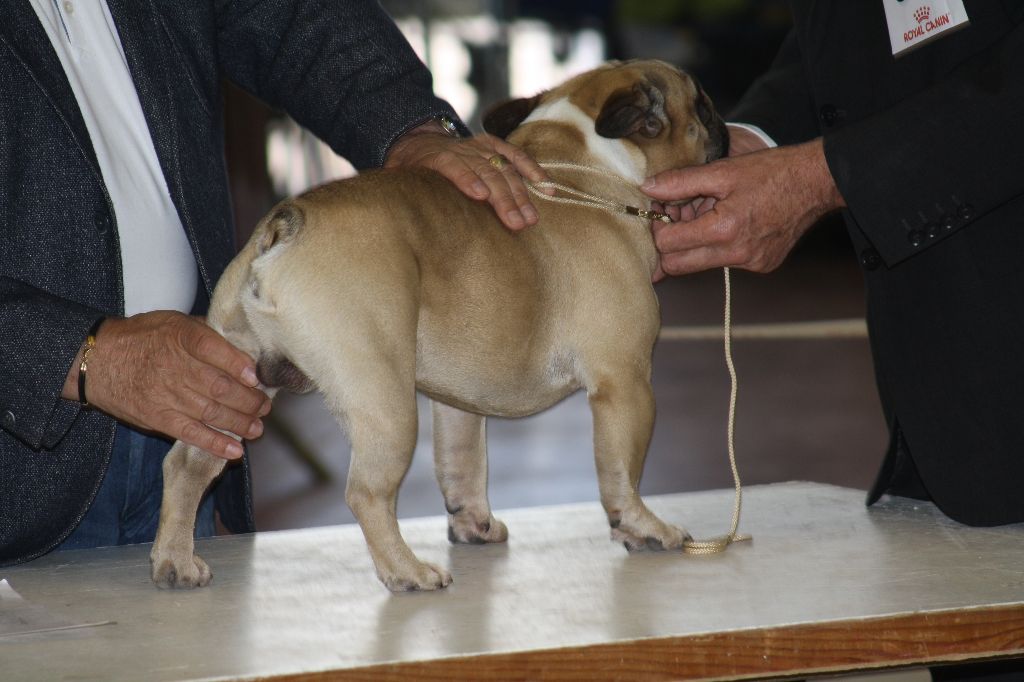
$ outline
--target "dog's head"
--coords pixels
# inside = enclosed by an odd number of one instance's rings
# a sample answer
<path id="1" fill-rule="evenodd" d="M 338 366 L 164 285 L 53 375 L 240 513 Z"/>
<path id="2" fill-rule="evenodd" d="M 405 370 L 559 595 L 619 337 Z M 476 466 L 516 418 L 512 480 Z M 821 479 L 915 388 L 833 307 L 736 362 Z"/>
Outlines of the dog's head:
<path id="1" fill-rule="evenodd" d="M 715 110 L 710 99 L 692 76 L 664 62 L 653 60 L 636 60 L 625 62 L 613 62 L 575 77 L 560 86 L 531 97 L 507 101 L 491 109 L 484 117 L 484 129 L 493 135 L 507 139 L 520 125 L 540 121 L 569 124 L 581 130 L 591 154 L 601 157 L 622 169 L 623 163 L 631 169 L 630 175 L 643 177 L 671 168 L 702 163 L 724 156 L 728 150 L 728 136 L 725 124 Z M 617 148 L 601 141 L 620 140 L 625 143 Z M 612 160 L 607 156 L 624 154 L 628 158 Z M 517 135 L 512 141 L 527 139 Z"/>

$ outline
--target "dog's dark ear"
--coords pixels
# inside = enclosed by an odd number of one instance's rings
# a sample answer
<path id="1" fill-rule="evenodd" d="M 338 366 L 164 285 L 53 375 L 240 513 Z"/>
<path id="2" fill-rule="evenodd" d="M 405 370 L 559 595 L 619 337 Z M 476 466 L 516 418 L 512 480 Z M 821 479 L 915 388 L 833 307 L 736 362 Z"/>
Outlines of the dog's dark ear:
<path id="1" fill-rule="evenodd" d="M 540 101 L 541 95 L 539 94 L 530 98 L 522 98 L 510 100 L 497 104 L 485 113 L 482 121 L 484 130 L 490 134 L 504 139 L 530 115 Z"/>
<path id="2" fill-rule="evenodd" d="M 607 138 L 621 138 L 637 133 L 649 138 L 656 137 L 664 128 L 664 97 L 660 89 L 650 83 L 636 83 L 632 88 L 618 90 L 610 95 L 604 104 L 596 120 L 595 127 L 597 134 Z"/>

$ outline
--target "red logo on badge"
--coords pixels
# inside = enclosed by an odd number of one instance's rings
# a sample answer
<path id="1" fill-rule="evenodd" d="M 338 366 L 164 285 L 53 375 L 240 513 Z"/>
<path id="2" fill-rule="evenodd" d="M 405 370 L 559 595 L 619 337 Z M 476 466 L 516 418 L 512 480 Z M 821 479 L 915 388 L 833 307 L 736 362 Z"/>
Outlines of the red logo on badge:
<path id="1" fill-rule="evenodd" d="M 927 5 L 922 5 L 913 12 L 913 18 L 918 22 L 918 26 L 908 30 L 903 33 L 903 39 L 905 44 L 915 41 L 934 31 L 951 27 L 953 17 L 952 13 L 948 12 L 937 16 L 933 19 L 931 16 L 931 8 Z"/>

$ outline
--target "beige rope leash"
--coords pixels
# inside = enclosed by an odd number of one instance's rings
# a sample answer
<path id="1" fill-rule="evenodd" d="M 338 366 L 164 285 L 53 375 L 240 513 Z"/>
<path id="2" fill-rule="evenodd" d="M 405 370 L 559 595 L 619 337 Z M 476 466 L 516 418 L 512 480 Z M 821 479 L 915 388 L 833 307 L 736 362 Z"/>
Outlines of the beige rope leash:
<path id="1" fill-rule="evenodd" d="M 604 209 L 614 213 L 623 213 L 645 219 L 658 220 L 664 222 L 671 222 L 671 218 L 666 214 L 624 204 L 591 194 L 574 187 L 553 181 L 545 181 L 532 183 L 523 179 L 527 187 L 533 194 L 543 199 L 557 203 Z M 627 186 L 635 187 L 636 183 L 616 173 L 602 169 L 578 164 L 562 162 L 539 163 L 542 168 L 550 169 L 573 170 L 595 174 L 615 179 Z M 568 195 L 564 197 L 545 193 L 542 189 L 552 189 Z"/>
<path id="2" fill-rule="evenodd" d="M 686 540 L 683 545 L 683 552 L 694 555 L 709 555 L 723 552 L 731 543 L 752 539 L 749 535 L 737 535 L 741 511 L 742 488 L 735 457 L 734 435 L 735 429 L 735 417 L 738 389 L 738 380 L 731 352 L 732 329 L 731 318 L 731 284 L 729 268 L 724 268 L 724 309 L 723 330 L 725 358 L 731 381 L 727 434 L 727 449 L 735 486 L 734 503 L 731 528 L 728 534 L 704 540 Z M 623 213 L 645 219 L 672 222 L 668 215 L 627 205 L 588 193 L 573 187 L 552 181 L 533 183 L 524 180 L 527 187 L 534 195 L 546 201 L 602 209 L 615 213 Z M 581 171 L 616 179 L 627 186 L 635 187 L 636 183 L 620 175 L 603 169 L 571 163 L 552 162 L 539 164 L 543 168 Z M 570 196 L 558 196 L 545 193 L 541 189 L 554 189 Z"/>
<path id="3" fill-rule="evenodd" d="M 728 534 L 704 540 L 688 540 L 682 545 L 685 553 L 697 555 L 708 555 L 721 552 L 734 542 L 751 540 L 751 536 L 737 534 L 740 519 L 742 500 L 742 488 L 736 462 L 734 438 L 735 428 L 735 418 L 738 390 L 738 379 L 731 351 L 732 330 L 731 317 L 731 284 L 730 271 L 727 266 L 724 270 L 724 297 L 723 334 L 725 359 L 731 382 L 727 430 L 727 450 L 735 487 L 734 504 L 731 529 Z"/>

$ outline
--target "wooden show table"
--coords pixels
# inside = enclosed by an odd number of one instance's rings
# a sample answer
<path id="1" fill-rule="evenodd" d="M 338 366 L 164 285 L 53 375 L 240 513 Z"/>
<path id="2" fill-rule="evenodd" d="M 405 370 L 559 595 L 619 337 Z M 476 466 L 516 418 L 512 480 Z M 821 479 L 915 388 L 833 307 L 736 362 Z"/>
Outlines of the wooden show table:
<path id="1" fill-rule="evenodd" d="M 444 517 L 403 521 L 403 533 L 420 557 L 449 566 L 456 582 L 442 592 L 392 595 L 376 580 L 359 528 L 347 526 L 214 538 L 197 544 L 216 575 L 212 587 L 194 591 L 160 591 L 149 580 L 148 545 L 58 553 L 0 572 L 0 656 L 0 680 L 460 680 L 588 680 L 752 679 L 1024 655 L 1024 525 L 987 529 L 966 528 L 948 520 L 929 505 L 891 498 L 868 510 L 859 491 L 805 482 L 747 488 L 741 530 L 755 537 L 713 557 L 628 552 L 610 541 L 604 515 L 597 503 L 503 511 L 511 536 L 507 546 L 449 546 Z M 665 519 L 684 524 L 698 538 L 718 534 L 729 524 L 732 490 L 648 497 L 649 506 Z"/>

